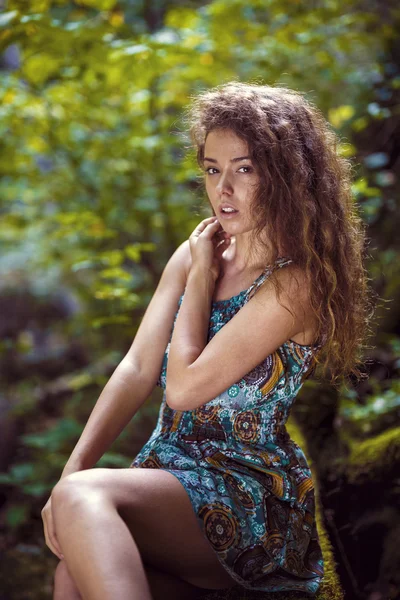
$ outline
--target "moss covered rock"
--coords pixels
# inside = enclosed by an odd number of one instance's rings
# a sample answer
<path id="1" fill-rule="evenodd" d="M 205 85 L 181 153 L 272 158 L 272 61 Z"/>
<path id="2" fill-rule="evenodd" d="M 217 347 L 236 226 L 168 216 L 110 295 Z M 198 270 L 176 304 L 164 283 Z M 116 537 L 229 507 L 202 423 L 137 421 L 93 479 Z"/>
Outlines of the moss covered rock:
<path id="1" fill-rule="evenodd" d="M 387 477 L 394 465 L 398 465 L 400 460 L 400 427 L 394 427 L 366 440 L 351 443 L 350 453 L 347 459 L 346 470 L 348 482 L 354 484 L 362 484 L 368 481 L 373 481 L 380 480 Z"/>

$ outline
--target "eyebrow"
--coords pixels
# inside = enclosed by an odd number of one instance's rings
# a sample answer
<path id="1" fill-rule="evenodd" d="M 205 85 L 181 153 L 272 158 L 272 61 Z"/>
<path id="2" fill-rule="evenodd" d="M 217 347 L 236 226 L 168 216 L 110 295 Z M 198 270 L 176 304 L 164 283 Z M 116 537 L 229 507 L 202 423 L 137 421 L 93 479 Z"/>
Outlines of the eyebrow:
<path id="1" fill-rule="evenodd" d="M 240 161 L 243 160 L 248 159 L 252 160 L 250 156 L 243 156 L 241 157 L 237 157 L 230 160 L 231 163 L 235 163 Z M 213 163 L 217 163 L 218 161 L 215 159 L 207 157 L 206 156 L 203 160 L 203 162 L 208 161 Z"/>

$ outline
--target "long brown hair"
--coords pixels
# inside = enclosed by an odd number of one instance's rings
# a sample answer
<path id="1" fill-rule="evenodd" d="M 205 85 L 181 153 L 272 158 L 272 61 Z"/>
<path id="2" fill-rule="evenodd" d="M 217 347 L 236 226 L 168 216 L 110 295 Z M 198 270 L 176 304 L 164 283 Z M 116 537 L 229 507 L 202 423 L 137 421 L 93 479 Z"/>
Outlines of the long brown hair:
<path id="1" fill-rule="evenodd" d="M 300 92 L 283 87 L 233 81 L 193 95 L 183 118 L 197 155 L 197 161 L 203 172 L 204 145 L 208 132 L 217 129 L 230 129 L 247 142 L 252 160 L 260 176 L 260 184 L 256 190 L 251 208 L 255 225 L 251 234 L 259 246 L 267 233 L 268 256 L 272 255 L 272 262 L 281 256 L 280 247 L 302 269 L 311 283 L 309 302 L 318 322 L 317 339 L 324 340 L 315 358 L 323 367 L 325 376 L 329 370 L 331 383 L 337 385 L 350 376 L 360 379 L 366 376 L 359 368 L 363 363 L 364 350 L 371 347 L 365 343 L 372 332 L 369 326 L 374 310 L 373 293 L 368 284 L 369 278 L 363 264 L 366 253 L 366 226 L 360 217 L 351 189 L 352 163 L 338 153 L 339 139 L 319 109 Z M 280 284 L 272 277 L 279 297 Z"/>

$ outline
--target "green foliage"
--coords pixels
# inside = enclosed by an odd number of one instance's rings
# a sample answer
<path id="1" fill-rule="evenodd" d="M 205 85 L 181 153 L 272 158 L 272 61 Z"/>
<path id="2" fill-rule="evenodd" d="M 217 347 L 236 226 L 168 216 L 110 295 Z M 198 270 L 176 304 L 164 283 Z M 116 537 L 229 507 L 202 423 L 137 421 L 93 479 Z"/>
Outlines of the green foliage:
<path id="1" fill-rule="evenodd" d="M 127 3 L 93 0 L 74 5 L 67 2 L 10 2 L 9 11 L 1 16 L 3 48 L 17 44 L 21 54 L 20 68 L 5 76 L 1 89 L 0 130 L 13 133 L 3 137 L 4 151 L 0 168 L 7 176 L 0 185 L 0 195 L 3 199 L 3 225 L 0 236 L 5 248 L 31 240 L 41 250 L 28 257 L 27 274 L 39 275 L 55 262 L 61 268 L 60 277 L 79 289 L 90 311 L 95 310 L 92 327 L 97 328 L 112 323 L 122 334 L 132 311 L 141 304 L 134 292 L 154 287 L 167 255 L 186 237 L 199 217 L 190 218 L 191 206 L 203 202 L 190 191 L 197 175 L 193 160 L 185 163 L 180 115 L 193 91 L 234 78 L 275 82 L 314 91 L 314 98 L 336 128 L 346 136 L 355 122 L 360 130 L 360 112 L 380 68 L 376 58 L 395 33 L 389 24 L 376 29 L 379 18 L 373 11 L 357 12 L 355 2 L 348 2 L 345 14 L 341 3 L 334 1 L 311 8 L 273 1 L 267 3 L 256 0 L 227 3 L 219 0 L 200 7 L 164 4 L 160 11 L 160 28 L 135 31 L 133 20 L 144 16 Z M 370 222 L 377 219 L 382 206 L 382 198 L 361 178 L 355 190 L 363 200 L 364 217 Z M 146 273 L 137 267 L 142 253 L 155 251 L 156 269 Z M 103 257 L 117 253 L 119 271 L 102 270 Z M 363 115 L 364 126 L 383 115 L 372 104 L 368 115 Z M 344 143 L 342 152 L 353 155 L 354 147 Z M 81 286 L 82 268 L 90 286 Z M 111 285 L 101 280 L 115 278 Z"/>
<path id="2" fill-rule="evenodd" d="M 12 465 L 7 473 L 0 473 L 0 484 L 6 485 L 15 492 L 19 493 L 15 497 L 24 497 L 42 499 L 50 493 L 55 484 L 68 457 L 68 453 L 71 449 L 71 444 L 76 443 L 83 429 L 82 425 L 71 419 L 65 418 L 60 420 L 51 428 L 38 432 L 21 436 L 21 441 L 25 447 L 31 448 L 31 461 Z M 7 509 L 5 518 L 8 525 L 13 528 L 17 528 L 27 522 L 30 517 L 29 509 L 26 503 L 18 501 Z"/>
<path id="3" fill-rule="evenodd" d="M 354 435 L 358 438 L 375 433 L 384 429 L 394 422 L 398 413 L 400 404 L 400 381 L 395 379 L 391 384 L 390 388 L 384 391 L 382 390 L 369 394 L 364 405 L 355 403 L 356 394 L 350 392 L 342 394 L 339 414 L 343 428 L 342 433 L 348 432 L 350 440 Z M 373 383 L 372 378 L 369 382 Z"/>
<path id="4" fill-rule="evenodd" d="M 41 449 L 45 449 L 50 452 L 54 452 L 61 451 L 66 443 L 70 443 L 73 438 L 78 439 L 83 429 L 81 425 L 71 419 L 61 419 L 53 427 L 42 432 L 34 434 L 28 434 L 23 436 L 22 439 L 26 446 Z"/>
<path id="5" fill-rule="evenodd" d="M 29 516 L 28 506 L 21 504 L 15 504 L 10 506 L 6 513 L 6 517 L 5 519 L 7 524 L 12 530 L 17 528 L 28 520 Z"/>

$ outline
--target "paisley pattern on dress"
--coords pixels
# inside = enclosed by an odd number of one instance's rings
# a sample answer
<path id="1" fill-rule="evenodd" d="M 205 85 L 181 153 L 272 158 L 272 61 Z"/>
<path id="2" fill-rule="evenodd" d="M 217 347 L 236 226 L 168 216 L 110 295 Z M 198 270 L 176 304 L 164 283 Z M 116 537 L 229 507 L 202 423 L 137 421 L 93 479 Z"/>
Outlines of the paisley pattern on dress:
<path id="1" fill-rule="evenodd" d="M 296 590 L 314 595 L 319 588 L 324 574 L 324 564 L 316 525 L 314 488 L 310 469 L 303 451 L 289 436 L 285 426 L 292 405 L 305 379 L 313 373 L 316 365 L 315 357 L 323 343 L 303 346 L 289 339 L 241 379 L 215 398 L 194 410 L 184 411 L 173 410 L 166 403 L 165 391 L 167 366 L 173 327 L 157 384 L 164 389 L 157 424 L 149 439 L 131 463 L 131 468 L 160 468 L 168 471 L 177 477 L 186 490 L 201 528 L 221 563 L 235 581 L 246 588 L 268 592 Z M 264 271 L 248 289 L 229 299 L 212 302 L 210 315 L 208 341 L 247 303 L 274 270 L 291 263 L 291 259 L 282 257 Z M 174 324 L 183 298 L 183 294 L 180 298 Z"/>
<path id="2" fill-rule="evenodd" d="M 255 411 L 242 411 L 236 415 L 233 425 L 234 436 L 241 441 L 249 443 L 254 443 L 258 441 L 261 418 L 259 414 Z"/>
<path id="3" fill-rule="evenodd" d="M 220 552 L 229 548 L 234 542 L 238 543 L 240 536 L 240 530 L 237 517 L 229 506 L 219 502 L 203 505 L 198 516 L 203 519 L 206 533 L 208 539 L 216 551 Z"/>

